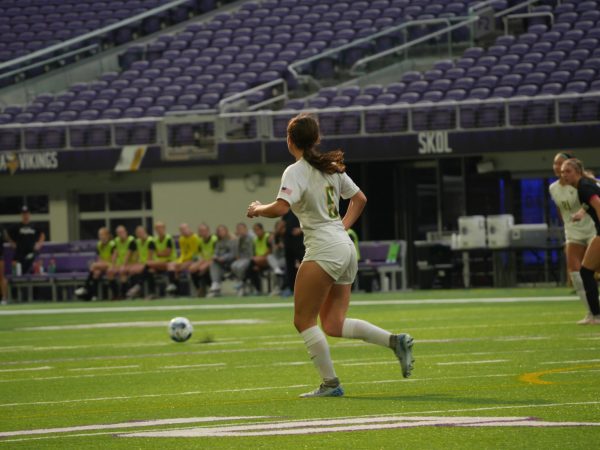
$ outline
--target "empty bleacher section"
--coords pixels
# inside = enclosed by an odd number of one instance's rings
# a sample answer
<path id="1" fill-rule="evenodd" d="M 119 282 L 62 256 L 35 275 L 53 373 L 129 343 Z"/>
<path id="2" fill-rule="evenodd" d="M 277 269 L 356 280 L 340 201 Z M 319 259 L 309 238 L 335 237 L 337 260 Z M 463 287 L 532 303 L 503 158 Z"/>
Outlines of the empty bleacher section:
<path id="1" fill-rule="evenodd" d="M 215 2 L 211 0 L 158 0 L 108 1 L 84 0 L 80 1 L 56 0 L 43 1 L 35 0 L 16 1 L 12 0 L 0 1 L 0 86 L 5 86 L 28 77 L 40 75 L 54 67 L 60 67 L 82 57 L 97 53 L 103 49 L 123 44 L 139 37 L 157 32 L 166 26 L 187 20 L 191 16 L 214 8 Z"/>
<path id="2" fill-rule="evenodd" d="M 237 94 L 264 83 L 284 79 L 292 86 L 295 81 L 288 71 L 290 64 L 351 43 L 412 21 L 466 15 L 471 2 L 389 0 L 338 2 L 268 0 L 261 2 L 246 2 L 236 12 L 216 14 L 211 21 L 192 24 L 176 35 L 165 34 L 143 48 L 134 45 L 121 57 L 123 71 L 106 73 L 98 80 L 88 83 L 76 83 L 67 91 L 57 95 L 39 94 L 27 107 L 6 107 L 0 116 L 0 123 L 45 123 L 59 121 L 133 119 L 143 117 L 160 117 L 169 112 L 192 110 L 199 111 L 216 109 L 223 98 Z M 154 120 L 146 126 L 120 128 L 112 143 L 105 126 L 98 126 L 85 132 L 79 127 L 72 128 L 68 144 L 73 147 L 154 142 Z M 55 132 L 49 134 L 45 128 L 27 133 L 22 143 L 19 133 L 3 133 L 0 145 L 4 149 L 22 146 L 33 149 L 61 147 L 66 144 L 64 130 L 53 128 Z M 385 34 L 363 44 L 348 49 L 343 55 L 343 63 L 350 64 L 363 55 L 383 51 L 407 39 L 411 39 L 428 29 L 426 25 L 406 35 L 406 31 Z M 321 58 L 312 65 L 316 77 L 330 77 L 341 61 L 330 58 Z M 273 94 L 272 90 L 262 88 L 245 97 L 250 105 L 262 102 Z"/>
<path id="3" fill-rule="evenodd" d="M 181 146 L 197 144 L 203 135 L 221 140 L 282 137 L 283 128 L 292 111 L 307 108 L 324 111 L 319 113 L 325 135 L 398 133 L 427 130 L 488 128 L 593 121 L 600 119 L 600 12 L 596 1 L 550 3 L 535 7 L 536 1 L 526 1 L 515 12 L 530 11 L 523 20 L 530 24 L 525 33 L 500 35 L 492 44 L 467 48 L 459 58 L 439 58 L 429 70 L 400 70 L 395 82 L 376 85 L 327 87 L 304 101 L 290 98 L 307 90 L 307 78 L 321 85 L 327 80 L 335 85 L 339 71 L 347 69 L 346 76 L 364 62 L 386 55 L 399 59 L 415 43 L 445 46 L 437 38 L 444 35 L 467 44 L 475 38 L 467 29 L 478 19 L 473 8 L 485 4 L 499 22 L 516 2 L 390 0 L 362 1 L 268 0 L 243 2 L 237 10 L 215 14 L 211 20 L 195 23 L 175 35 L 164 34 L 145 46 L 132 46 L 121 56 L 122 71 L 105 73 L 99 80 L 72 85 L 68 91 L 57 94 L 39 94 L 26 106 L 7 106 L 0 115 L 0 149 L 48 149 L 120 146 L 130 144 L 161 144 Z M 189 124 L 160 127 L 164 117 L 190 115 Z M 266 113 L 259 117 L 246 111 L 279 108 L 276 100 L 288 98 L 283 112 Z M 196 124 L 203 113 L 206 123 Z M 224 124 L 217 128 L 213 124 L 220 119 Z M 256 120 L 269 121 L 259 127 Z"/>

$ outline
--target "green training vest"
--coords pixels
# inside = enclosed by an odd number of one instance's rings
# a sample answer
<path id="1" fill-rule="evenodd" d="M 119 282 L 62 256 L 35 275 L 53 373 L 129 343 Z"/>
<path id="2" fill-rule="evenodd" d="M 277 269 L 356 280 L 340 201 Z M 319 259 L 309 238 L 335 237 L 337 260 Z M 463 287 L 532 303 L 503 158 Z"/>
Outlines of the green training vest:
<path id="1" fill-rule="evenodd" d="M 269 245 L 268 246 L 269 233 L 265 233 L 261 239 L 257 237 L 256 236 L 254 240 L 255 254 L 257 256 L 263 256 L 267 254 L 268 253 Z"/>
<path id="2" fill-rule="evenodd" d="M 167 256 L 157 256 L 156 260 L 163 262 L 169 262 L 174 261 L 177 257 L 174 242 L 170 234 L 166 234 L 162 242 L 158 237 L 154 237 L 154 241 L 156 248 L 157 254 L 167 249 L 167 245 L 170 240 L 171 243 L 171 253 Z"/>
<path id="3" fill-rule="evenodd" d="M 137 250 L 138 254 L 138 262 L 144 264 L 148 261 L 148 257 L 149 249 L 150 244 L 154 242 L 154 238 L 149 235 L 143 243 L 141 239 L 136 239 Z"/>
<path id="4" fill-rule="evenodd" d="M 103 261 L 108 262 L 112 262 L 112 254 L 114 250 L 115 246 L 114 241 L 111 240 L 105 244 L 102 243 L 102 241 L 98 241 L 97 246 L 97 250 L 99 258 Z"/>
<path id="5" fill-rule="evenodd" d="M 113 240 L 117 254 L 116 264 L 121 265 L 125 263 L 125 257 L 131 243 L 134 239 L 132 236 L 128 236 L 125 242 L 122 242 L 118 237 Z"/>
<path id="6" fill-rule="evenodd" d="M 218 240 L 217 236 L 213 234 L 209 239 L 207 243 L 204 239 L 200 237 L 198 248 L 199 253 L 203 260 L 207 260 L 211 259 L 214 255 L 215 244 Z"/>

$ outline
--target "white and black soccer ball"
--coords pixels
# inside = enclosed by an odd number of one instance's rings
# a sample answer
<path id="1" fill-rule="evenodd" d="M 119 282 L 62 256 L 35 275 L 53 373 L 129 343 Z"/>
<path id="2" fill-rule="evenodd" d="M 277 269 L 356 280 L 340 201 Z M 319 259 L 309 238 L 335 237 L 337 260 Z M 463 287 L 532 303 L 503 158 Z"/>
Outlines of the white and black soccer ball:
<path id="1" fill-rule="evenodd" d="M 176 342 L 184 342 L 188 340 L 192 335 L 193 331 L 193 327 L 191 323 L 187 318 L 183 317 L 176 317 L 171 320 L 168 327 L 169 334 L 172 340 Z"/>

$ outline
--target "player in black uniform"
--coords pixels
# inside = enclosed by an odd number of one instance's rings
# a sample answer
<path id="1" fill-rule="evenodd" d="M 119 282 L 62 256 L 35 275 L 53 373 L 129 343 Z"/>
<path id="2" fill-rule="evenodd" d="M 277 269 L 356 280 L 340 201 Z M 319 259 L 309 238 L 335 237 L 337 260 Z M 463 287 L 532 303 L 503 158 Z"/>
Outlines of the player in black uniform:
<path id="1" fill-rule="evenodd" d="M 590 312 L 579 324 L 600 324 L 600 307 L 598 285 L 594 277 L 595 272 L 600 269 L 600 182 L 586 172 L 581 161 L 576 159 L 568 159 L 563 164 L 561 168 L 561 174 L 566 183 L 571 185 L 577 189 L 579 200 L 583 207 L 595 223 L 596 231 L 596 236 L 588 246 L 583 259 L 580 271 L 581 277 L 583 281 Z"/>
<path id="2" fill-rule="evenodd" d="M 21 223 L 15 226 L 10 232 L 8 236 L 15 248 L 14 260 L 21 264 L 21 269 L 23 274 L 30 273 L 36 256 L 45 240 L 45 234 L 41 231 L 30 224 L 30 213 L 27 206 L 23 206 L 21 210 Z"/>

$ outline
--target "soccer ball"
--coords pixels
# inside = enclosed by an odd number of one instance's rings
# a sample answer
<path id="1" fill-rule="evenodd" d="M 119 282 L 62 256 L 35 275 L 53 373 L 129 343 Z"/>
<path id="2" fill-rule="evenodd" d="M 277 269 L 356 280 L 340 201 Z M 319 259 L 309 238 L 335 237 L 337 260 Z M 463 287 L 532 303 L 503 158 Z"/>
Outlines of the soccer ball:
<path id="1" fill-rule="evenodd" d="M 191 323 L 187 318 L 181 317 L 176 317 L 170 321 L 168 328 L 169 334 L 172 340 L 176 342 L 184 342 L 188 340 L 192 335 L 193 331 L 193 327 Z"/>

